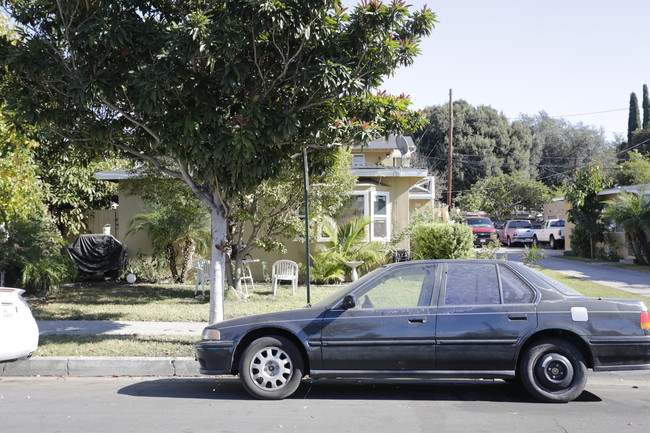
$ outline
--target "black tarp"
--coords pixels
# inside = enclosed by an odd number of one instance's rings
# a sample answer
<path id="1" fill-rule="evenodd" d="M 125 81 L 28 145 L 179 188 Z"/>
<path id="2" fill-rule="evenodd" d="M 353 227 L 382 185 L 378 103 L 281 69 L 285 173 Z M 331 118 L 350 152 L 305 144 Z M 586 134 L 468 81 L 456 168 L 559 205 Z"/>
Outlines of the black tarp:
<path id="1" fill-rule="evenodd" d="M 81 235 L 73 244 L 68 247 L 68 254 L 77 266 L 81 274 L 87 276 L 97 276 L 101 277 L 108 272 L 117 271 L 125 268 L 127 261 L 126 247 L 121 242 L 111 235 Z"/>

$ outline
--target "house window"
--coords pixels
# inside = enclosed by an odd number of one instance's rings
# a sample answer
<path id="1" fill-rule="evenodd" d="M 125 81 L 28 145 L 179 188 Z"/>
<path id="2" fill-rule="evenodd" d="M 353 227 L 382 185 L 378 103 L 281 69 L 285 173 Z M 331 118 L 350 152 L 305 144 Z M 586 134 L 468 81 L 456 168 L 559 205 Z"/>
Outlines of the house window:
<path id="1" fill-rule="evenodd" d="M 372 193 L 373 199 L 372 215 L 370 215 L 372 228 L 371 235 L 372 240 L 382 240 L 387 241 L 389 238 L 389 192 L 379 192 L 377 191 Z"/>
<path id="2" fill-rule="evenodd" d="M 365 164 L 365 155 L 363 154 L 353 154 L 352 157 L 352 166 L 364 166 Z"/>
<path id="3" fill-rule="evenodd" d="M 356 217 L 364 216 L 370 219 L 370 223 L 366 229 L 366 237 L 369 233 L 370 240 L 375 241 L 388 241 L 390 237 L 390 206 L 389 193 L 380 191 L 365 191 L 352 193 L 349 198 L 333 218 L 340 225 L 344 224 Z M 319 240 L 324 241 L 328 240 L 325 234 L 321 233 Z"/>

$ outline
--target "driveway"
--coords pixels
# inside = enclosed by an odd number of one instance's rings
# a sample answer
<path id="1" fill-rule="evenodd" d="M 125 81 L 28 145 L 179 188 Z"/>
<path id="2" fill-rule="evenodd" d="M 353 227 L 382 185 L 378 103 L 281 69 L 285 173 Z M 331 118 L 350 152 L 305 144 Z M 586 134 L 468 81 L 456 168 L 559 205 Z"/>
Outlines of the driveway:
<path id="1" fill-rule="evenodd" d="M 584 262 L 575 260 L 571 260 L 559 257 L 565 253 L 561 250 L 557 250 L 545 249 L 546 258 L 538 263 L 539 266 L 566 274 L 572 276 L 637 294 L 646 296 L 650 296 L 650 274 L 632 270 L 615 267 L 612 263 L 604 262 Z M 512 248 L 501 247 L 498 254 L 508 254 L 508 259 L 521 262 L 521 256 L 523 252 L 523 248 Z"/>

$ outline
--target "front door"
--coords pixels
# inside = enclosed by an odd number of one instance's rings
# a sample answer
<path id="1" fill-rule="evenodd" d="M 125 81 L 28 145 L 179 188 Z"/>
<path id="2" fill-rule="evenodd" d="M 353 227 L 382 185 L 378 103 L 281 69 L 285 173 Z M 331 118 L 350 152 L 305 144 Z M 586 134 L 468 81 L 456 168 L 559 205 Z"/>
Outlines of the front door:
<path id="1" fill-rule="evenodd" d="M 434 283 L 439 265 L 428 263 L 406 263 L 401 266 L 391 267 L 353 292 L 356 307 L 347 309 L 334 309 L 327 312 L 324 319 L 322 331 L 322 353 L 324 370 L 332 371 L 383 371 L 432 370 L 434 366 L 435 344 L 435 307 L 431 306 Z"/>

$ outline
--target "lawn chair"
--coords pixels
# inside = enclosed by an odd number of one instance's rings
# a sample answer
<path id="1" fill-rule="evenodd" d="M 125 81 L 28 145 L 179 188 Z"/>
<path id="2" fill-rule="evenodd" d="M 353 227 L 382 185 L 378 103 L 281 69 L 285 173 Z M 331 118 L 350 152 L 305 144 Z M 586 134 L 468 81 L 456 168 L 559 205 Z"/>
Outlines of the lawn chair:
<path id="1" fill-rule="evenodd" d="M 198 288 L 199 283 L 201 283 L 202 290 L 202 294 L 205 298 L 205 284 L 210 282 L 211 278 L 211 273 L 210 260 L 206 259 L 198 259 L 193 262 L 193 266 L 196 270 L 195 281 L 195 290 L 194 295 L 197 296 Z"/>
<path id="2" fill-rule="evenodd" d="M 282 280 L 291 281 L 292 287 L 292 292 L 295 296 L 298 280 L 298 264 L 290 260 L 279 260 L 273 264 L 272 270 L 273 288 L 273 292 L 274 296 L 276 293 L 278 282 Z"/>

